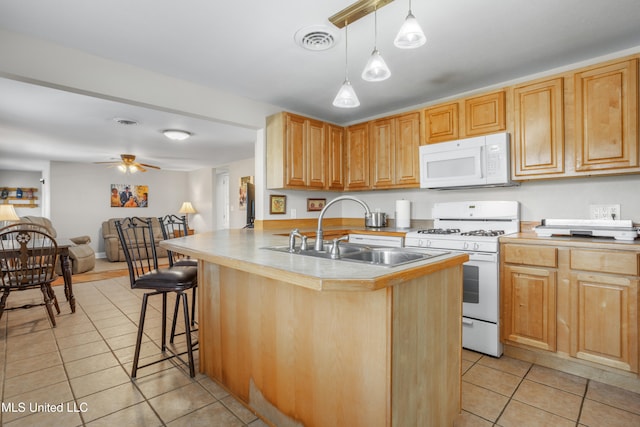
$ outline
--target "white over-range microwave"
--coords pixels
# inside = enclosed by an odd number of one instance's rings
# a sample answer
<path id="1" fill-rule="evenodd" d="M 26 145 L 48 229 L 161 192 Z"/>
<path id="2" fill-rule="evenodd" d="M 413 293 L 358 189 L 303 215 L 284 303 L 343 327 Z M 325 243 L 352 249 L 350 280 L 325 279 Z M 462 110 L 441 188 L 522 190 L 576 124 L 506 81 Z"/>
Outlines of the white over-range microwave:
<path id="1" fill-rule="evenodd" d="M 441 143 L 424 145 L 419 147 L 420 163 L 420 188 L 448 189 L 516 185 L 511 181 L 510 164 L 510 151 L 509 134 L 505 132 Z"/>

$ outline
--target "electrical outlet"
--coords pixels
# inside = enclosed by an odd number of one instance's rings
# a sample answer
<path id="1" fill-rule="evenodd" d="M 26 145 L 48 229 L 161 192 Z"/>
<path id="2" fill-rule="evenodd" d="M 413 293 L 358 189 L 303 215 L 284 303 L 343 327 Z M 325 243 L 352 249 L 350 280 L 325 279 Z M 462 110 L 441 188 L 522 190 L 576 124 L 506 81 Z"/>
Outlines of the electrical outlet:
<path id="1" fill-rule="evenodd" d="M 292 208 L 293 209 L 290 209 L 291 220 L 292 219 L 296 219 L 297 214 L 297 210 Z"/>
<path id="2" fill-rule="evenodd" d="M 597 219 L 620 220 L 620 204 L 600 204 L 598 205 L 590 205 L 590 219 Z"/>

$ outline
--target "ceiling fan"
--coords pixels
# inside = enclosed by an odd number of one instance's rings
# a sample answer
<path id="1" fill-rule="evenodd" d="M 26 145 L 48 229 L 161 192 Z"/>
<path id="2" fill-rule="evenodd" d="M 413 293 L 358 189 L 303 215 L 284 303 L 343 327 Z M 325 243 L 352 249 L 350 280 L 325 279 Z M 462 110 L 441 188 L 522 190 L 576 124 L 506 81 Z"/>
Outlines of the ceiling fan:
<path id="1" fill-rule="evenodd" d="M 145 172 L 148 170 L 145 168 L 161 169 L 160 167 L 148 164 L 135 162 L 136 156 L 131 154 L 120 154 L 121 161 L 97 162 L 93 162 L 96 164 L 110 164 L 110 167 L 116 167 L 123 172 L 135 173 L 136 171 Z"/>

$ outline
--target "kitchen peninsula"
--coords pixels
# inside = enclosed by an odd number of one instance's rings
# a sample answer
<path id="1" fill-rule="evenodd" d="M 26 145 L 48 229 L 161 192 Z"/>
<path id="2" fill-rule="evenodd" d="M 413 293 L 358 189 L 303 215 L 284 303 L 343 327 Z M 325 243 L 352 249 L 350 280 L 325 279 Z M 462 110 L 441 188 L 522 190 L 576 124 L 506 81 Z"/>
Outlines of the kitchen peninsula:
<path id="1" fill-rule="evenodd" d="M 224 230 L 163 241 L 161 246 L 199 259 L 198 311 L 200 342 L 200 371 L 217 381 L 273 426 L 451 426 L 460 411 L 462 264 L 469 259 L 467 255 L 449 254 L 392 268 L 271 251 L 263 248 L 276 245 L 287 245 L 288 237 L 270 231 L 250 230 Z"/>

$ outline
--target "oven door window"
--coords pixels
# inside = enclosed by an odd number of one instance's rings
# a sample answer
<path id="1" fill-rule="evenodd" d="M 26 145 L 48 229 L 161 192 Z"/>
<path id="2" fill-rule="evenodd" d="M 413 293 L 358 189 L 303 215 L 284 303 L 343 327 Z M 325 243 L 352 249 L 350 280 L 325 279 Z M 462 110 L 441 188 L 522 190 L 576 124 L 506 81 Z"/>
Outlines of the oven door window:
<path id="1" fill-rule="evenodd" d="M 466 303 L 478 304 L 480 300 L 480 270 L 478 266 L 465 264 L 463 267 L 463 302 Z"/>

